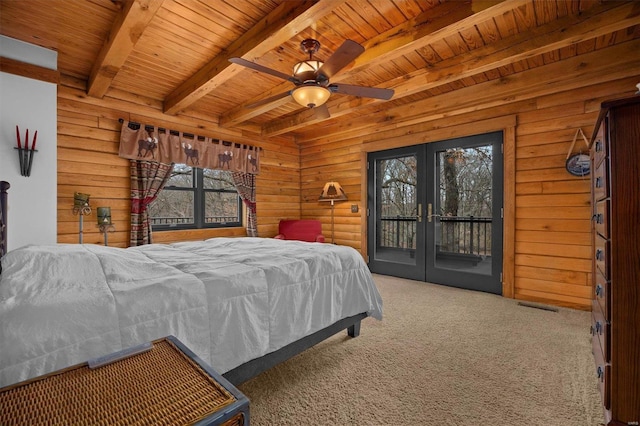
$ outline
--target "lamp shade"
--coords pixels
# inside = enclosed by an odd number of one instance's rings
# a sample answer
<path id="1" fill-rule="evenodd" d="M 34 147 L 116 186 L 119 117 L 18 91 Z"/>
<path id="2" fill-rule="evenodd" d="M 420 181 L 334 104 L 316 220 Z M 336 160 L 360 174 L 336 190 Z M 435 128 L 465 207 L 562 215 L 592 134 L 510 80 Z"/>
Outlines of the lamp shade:
<path id="1" fill-rule="evenodd" d="M 318 201 L 343 201 L 348 199 L 344 191 L 338 182 L 332 181 L 326 183 L 320 196 Z"/>
<path id="2" fill-rule="evenodd" d="M 291 95 L 297 103 L 303 106 L 311 108 L 320 106 L 326 103 L 331 93 L 326 87 L 320 86 L 314 83 L 309 83 L 297 87 L 292 91 Z"/>

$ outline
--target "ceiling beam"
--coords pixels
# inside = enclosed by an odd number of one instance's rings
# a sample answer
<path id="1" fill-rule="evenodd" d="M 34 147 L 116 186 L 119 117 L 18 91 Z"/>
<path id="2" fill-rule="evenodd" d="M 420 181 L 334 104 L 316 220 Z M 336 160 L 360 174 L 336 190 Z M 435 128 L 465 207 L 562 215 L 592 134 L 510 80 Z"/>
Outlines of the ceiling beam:
<path id="1" fill-rule="evenodd" d="M 395 88 L 394 100 L 430 89 L 522 60 L 558 49 L 635 25 L 640 24 L 640 3 L 621 3 L 609 2 L 594 7 L 577 15 L 570 15 L 564 18 L 530 30 L 525 34 L 521 33 L 452 58 L 442 61 L 432 68 L 422 69 L 387 82 L 382 86 Z M 320 121 L 310 110 L 305 111 L 283 120 L 275 120 L 263 126 L 263 135 L 270 136 L 292 131 Z M 332 119 L 351 113 L 356 109 L 382 102 L 374 99 L 361 99 L 357 104 L 346 98 L 337 98 L 327 103 Z"/>
<path id="2" fill-rule="evenodd" d="M 609 2 L 594 7 L 578 15 L 571 15 L 530 30 L 525 34 L 519 34 L 482 47 L 456 57 L 442 61 L 433 69 L 424 69 L 418 70 L 400 79 L 396 79 L 393 85 L 400 97 L 407 96 L 464 78 L 488 71 L 570 46 L 583 41 L 596 38 L 640 23 L 640 3 L 628 3 L 624 4 Z"/>
<path id="3" fill-rule="evenodd" d="M 215 58 L 168 95 L 164 102 L 164 113 L 175 114 L 192 104 L 238 73 L 243 68 L 228 61 L 232 57 L 241 57 L 250 60 L 261 56 L 286 42 L 340 5 L 347 0 L 307 0 L 303 1 L 284 1 L 275 9 L 242 36 L 231 44 L 224 52 Z"/>
<path id="4" fill-rule="evenodd" d="M 289 96 L 284 97 L 252 108 L 247 106 L 292 89 L 292 85 L 289 81 L 288 83 L 280 84 L 254 98 L 242 103 L 225 114 L 219 117 L 219 125 L 222 127 L 233 127 L 238 125 L 255 117 L 272 110 L 280 107 L 294 100 Z"/>
<path id="5" fill-rule="evenodd" d="M 117 15 L 110 32 L 93 66 L 89 77 L 87 93 L 91 96 L 101 98 L 105 95 L 113 80 L 132 51 L 135 45 L 145 30 L 149 23 L 161 6 L 164 0 L 129 0 L 124 3 L 121 12 Z"/>
<path id="6" fill-rule="evenodd" d="M 0 56 L 0 71 L 50 83 L 58 84 L 60 80 L 60 74 L 58 70 L 48 68 L 31 64 L 17 60 Z"/>
<path id="7" fill-rule="evenodd" d="M 460 32 L 473 28 L 479 23 L 484 22 L 495 16 L 499 16 L 512 10 L 530 3 L 530 0 L 492 0 L 493 7 L 474 12 L 473 4 L 470 0 L 462 2 L 458 1 L 443 3 L 438 6 L 424 12 L 418 16 L 371 39 L 364 43 L 365 52 L 356 59 L 348 70 L 339 74 L 332 82 L 340 81 L 368 68 L 390 61 L 411 53 L 439 40 L 456 35 Z"/>

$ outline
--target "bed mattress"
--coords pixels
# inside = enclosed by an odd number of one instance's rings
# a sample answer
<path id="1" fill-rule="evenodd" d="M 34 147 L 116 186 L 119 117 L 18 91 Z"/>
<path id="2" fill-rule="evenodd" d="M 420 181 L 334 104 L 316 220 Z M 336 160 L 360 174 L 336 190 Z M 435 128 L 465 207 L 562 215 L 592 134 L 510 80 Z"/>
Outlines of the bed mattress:
<path id="1" fill-rule="evenodd" d="M 62 244 L 47 246 L 28 246 L 11 251 L 2 258 L 3 271 L 0 277 L 0 387 L 54 371 L 145 342 L 171 335 L 175 336 L 218 372 L 222 374 L 246 362 L 271 352 L 344 318 L 364 312 L 377 319 L 382 319 L 382 301 L 370 273 L 359 252 L 349 246 L 249 237 L 245 238 L 215 238 L 204 241 L 149 245 L 124 249 L 92 245 Z"/>

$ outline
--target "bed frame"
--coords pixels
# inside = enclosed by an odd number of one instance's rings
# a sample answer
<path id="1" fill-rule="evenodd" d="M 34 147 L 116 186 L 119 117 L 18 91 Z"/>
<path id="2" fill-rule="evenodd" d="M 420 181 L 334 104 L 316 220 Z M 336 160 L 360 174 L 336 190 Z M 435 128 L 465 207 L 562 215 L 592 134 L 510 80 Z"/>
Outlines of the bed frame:
<path id="1" fill-rule="evenodd" d="M 256 359 L 247 362 L 222 375 L 233 384 L 238 385 L 287 360 L 322 341 L 346 329 L 349 337 L 357 337 L 360 332 L 361 320 L 367 317 L 367 313 L 362 313 L 342 319 L 327 327 L 290 344 L 280 349 Z M 7 219 L 9 182 L 0 181 L 0 258 L 8 251 L 7 238 L 8 230 Z"/>
<path id="2" fill-rule="evenodd" d="M 0 259 L 7 251 L 7 213 L 8 207 L 7 202 L 8 192 L 7 192 L 10 187 L 9 183 L 5 181 L 0 181 Z M 1 271 L 1 264 L 0 266 L 0 273 Z"/>
<path id="3" fill-rule="evenodd" d="M 360 330 L 360 326 L 361 320 L 367 317 L 366 312 L 342 319 L 327 327 L 290 344 L 278 350 L 247 362 L 222 375 L 233 384 L 238 385 L 254 377 L 280 363 L 285 361 L 341 331 L 347 329 L 349 337 L 358 337 Z"/>

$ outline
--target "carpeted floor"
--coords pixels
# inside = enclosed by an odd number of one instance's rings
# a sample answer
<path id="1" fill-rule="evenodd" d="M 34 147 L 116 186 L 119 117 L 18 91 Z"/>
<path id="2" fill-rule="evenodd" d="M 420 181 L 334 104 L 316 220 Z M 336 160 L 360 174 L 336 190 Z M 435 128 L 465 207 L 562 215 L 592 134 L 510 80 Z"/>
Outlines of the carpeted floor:
<path id="1" fill-rule="evenodd" d="M 590 313 L 561 308 L 556 312 L 521 306 L 514 300 L 492 295 L 390 277 L 374 275 L 384 302 L 384 318 L 382 322 L 369 318 L 363 321 L 360 337 L 352 339 L 341 333 L 240 386 L 250 400 L 252 426 L 277 425 L 458 425 L 596 426 L 603 422 L 589 337 Z"/>

